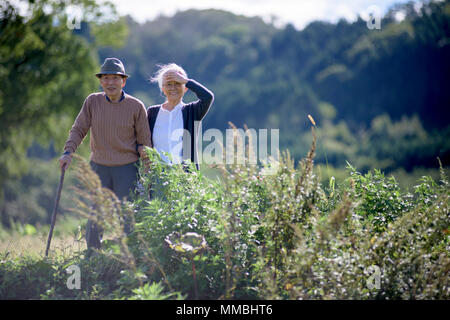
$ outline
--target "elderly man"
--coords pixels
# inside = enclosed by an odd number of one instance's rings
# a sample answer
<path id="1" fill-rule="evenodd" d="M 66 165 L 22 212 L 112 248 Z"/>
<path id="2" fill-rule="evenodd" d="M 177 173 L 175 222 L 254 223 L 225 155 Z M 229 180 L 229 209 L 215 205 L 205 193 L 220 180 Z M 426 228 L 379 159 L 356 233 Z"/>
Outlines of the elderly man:
<path id="1" fill-rule="evenodd" d="M 96 75 L 104 92 L 93 93 L 87 97 L 71 129 L 64 147 L 64 153 L 59 160 L 61 168 L 65 165 L 66 169 L 71 164 L 72 155 L 83 140 L 87 133 L 91 129 L 90 144 L 91 152 L 90 163 L 93 170 L 98 174 L 103 186 L 113 191 L 119 199 L 128 198 L 133 191 L 138 177 L 138 165 L 140 155 L 144 157 L 143 146 L 151 146 L 150 133 L 145 106 L 141 101 L 125 93 L 123 89 L 129 76 L 125 73 L 125 69 L 121 61 L 116 58 L 107 58 Z M 100 248 L 101 240 L 101 230 L 95 223 L 89 220 L 87 225 L 86 238 L 88 248 Z M 129 231 L 128 223 L 125 228 Z"/>

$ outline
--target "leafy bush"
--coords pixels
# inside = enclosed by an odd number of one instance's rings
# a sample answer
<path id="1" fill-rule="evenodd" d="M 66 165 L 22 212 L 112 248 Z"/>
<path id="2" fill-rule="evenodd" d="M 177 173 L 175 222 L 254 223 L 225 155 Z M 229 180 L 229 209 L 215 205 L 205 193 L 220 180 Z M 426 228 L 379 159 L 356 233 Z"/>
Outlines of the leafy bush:
<path id="1" fill-rule="evenodd" d="M 328 186 L 322 187 L 314 170 L 315 134 L 313 129 L 313 142 L 307 157 L 296 166 L 287 152 L 270 169 L 253 165 L 218 165 L 221 176 L 214 179 L 207 178 L 192 165 L 166 165 L 156 151 L 149 149 L 150 167 L 141 170 L 140 191 L 131 202 L 121 203 L 112 192 L 104 189 L 85 161 L 79 161 L 77 174 L 80 181 L 78 213 L 95 220 L 104 228 L 107 239 L 101 251 L 87 259 L 82 252 L 75 256 L 49 260 L 4 260 L 0 265 L 0 293 L 5 298 L 27 297 L 86 299 L 377 299 L 450 299 L 449 187 L 445 172 L 441 168 L 441 179 L 438 183 L 429 177 L 422 178 L 412 194 L 401 190 L 393 177 L 387 177 L 379 170 L 363 174 L 349 165 L 347 179 L 337 182 L 331 178 Z M 70 290 L 65 286 L 67 266 L 75 263 L 80 266 L 83 279 L 80 291 Z M 133 223 L 133 232 L 127 235 L 124 231 L 125 220 Z"/>
<path id="2" fill-rule="evenodd" d="M 360 201 L 359 205 L 355 208 L 355 212 L 370 222 L 370 225 L 374 227 L 375 231 L 380 232 L 385 230 L 389 223 L 393 222 L 400 216 L 412 209 L 413 205 L 411 201 L 412 195 L 408 193 L 403 194 L 393 175 L 387 179 L 380 170 L 374 170 L 374 173 L 370 172 L 364 175 L 358 172 L 349 163 L 350 176 L 348 180 L 351 185 L 352 194 L 351 198 L 355 201 Z"/>

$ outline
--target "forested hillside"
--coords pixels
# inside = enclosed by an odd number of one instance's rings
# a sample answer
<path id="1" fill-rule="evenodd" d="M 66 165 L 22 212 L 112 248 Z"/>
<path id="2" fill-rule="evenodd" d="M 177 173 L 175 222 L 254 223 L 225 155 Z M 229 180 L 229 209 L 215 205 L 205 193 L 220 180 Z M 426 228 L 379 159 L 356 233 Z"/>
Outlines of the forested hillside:
<path id="1" fill-rule="evenodd" d="M 380 30 L 369 30 L 364 20 L 351 23 L 343 20 L 338 23 L 314 22 L 302 30 L 297 30 L 291 25 L 278 29 L 258 18 L 248 18 L 217 10 L 179 12 L 174 17 L 161 17 L 141 25 L 128 18 L 130 31 L 126 45 L 120 49 L 100 48 L 100 57 L 117 56 L 124 60 L 132 76 L 127 85 L 127 90 L 139 96 L 149 105 L 163 101 L 156 85 L 147 82 L 160 63 L 176 62 L 184 67 L 190 76 L 201 81 L 215 92 L 216 98 L 214 106 L 204 121 L 204 128 L 227 129 L 229 120 L 240 128 L 245 124 L 252 128 L 280 128 L 281 149 L 289 149 L 296 159 L 306 154 L 309 138 L 303 135 L 310 124 L 306 115 L 312 115 L 321 131 L 323 144 L 327 154 L 319 154 L 319 160 L 341 167 L 347 160 L 365 169 L 376 167 L 390 171 L 403 166 L 409 172 L 416 166 L 437 167 L 437 156 L 447 165 L 449 160 L 450 78 L 450 2 L 427 3 L 419 10 L 410 4 L 394 7 L 382 20 Z M 407 16 L 399 22 L 394 17 L 399 10 Z"/>
<path id="2" fill-rule="evenodd" d="M 121 17 L 112 9 L 85 0 L 72 1 L 87 12 L 79 29 L 71 29 L 59 21 L 67 21 L 62 0 L 21 1 L 29 4 L 28 16 L 20 14 L 10 2 L 1 3 L 0 44 L 0 139 L 0 208 L 2 224 L 9 225 L 11 219 L 26 222 L 49 221 L 55 184 L 57 180 L 56 161 L 71 125 L 87 95 L 99 89 L 95 74 L 105 57 L 116 56 L 124 62 L 130 77 L 125 88 L 127 92 L 140 98 L 148 105 L 162 102 L 163 98 L 156 84 L 148 82 L 160 63 L 174 62 L 182 65 L 190 77 L 198 80 L 214 92 L 215 101 L 203 124 L 203 132 L 210 128 L 227 129 L 230 121 L 241 128 L 245 125 L 255 129 L 280 129 L 280 150 L 288 150 L 297 161 L 306 155 L 311 140 L 309 114 L 315 119 L 318 137 L 315 161 L 322 170 L 322 181 L 341 177 L 348 162 L 363 172 L 376 168 L 398 177 L 403 187 L 411 187 L 417 178 L 426 174 L 438 175 L 438 157 L 446 168 L 450 160 L 449 91 L 450 1 L 414 3 L 394 6 L 382 19 L 380 30 L 369 30 L 365 21 L 329 23 L 316 20 L 300 31 L 289 25 L 280 29 L 258 18 L 250 18 L 218 10 L 187 10 L 170 17 L 162 16 L 145 23 L 138 23 L 130 17 Z M 88 144 L 84 143 L 77 153 L 88 156 Z M 394 19 L 398 12 L 405 13 L 402 21 Z M 185 100 L 196 98 L 189 93 Z M 53 10 L 41 8 L 46 5 Z"/>

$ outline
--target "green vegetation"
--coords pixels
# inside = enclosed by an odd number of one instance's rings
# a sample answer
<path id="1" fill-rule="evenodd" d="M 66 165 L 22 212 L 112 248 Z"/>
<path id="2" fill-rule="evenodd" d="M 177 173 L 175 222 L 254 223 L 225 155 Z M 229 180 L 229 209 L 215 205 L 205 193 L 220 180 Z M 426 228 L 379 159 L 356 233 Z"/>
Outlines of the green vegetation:
<path id="1" fill-rule="evenodd" d="M 217 10 L 190 10 L 178 13 L 172 17 L 161 17 L 139 25 L 128 16 L 130 34 L 124 47 L 115 49 L 106 47 L 99 50 L 100 57 L 117 56 L 130 63 L 129 69 L 132 76 L 127 84 L 127 90 L 141 97 L 147 105 L 163 102 L 157 87 L 147 81 L 160 63 L 177 62 L 185 68 L 189 76 L 202 82 L 215 93 L 215 103 L 203 121 L 203 129 L 214 128 L 226 130 L 230 121 L 239 127 L 280 129 L 280 150 L 288 149 L 294 158 L 299 159 L 306 155 L 310 139 L 308 113 L 317 121 L 319 142 L 316 161 L 343 168 L 348 160 L 363 171 L 377 168 L 389 173 L 401 167 L 410 173 L 417 167 L 438 169 L 437 156 L 448 167 L 450 144 L 449 118 L 449 75 L 450 1 L 427 2 L 417 11 L 417 2 L 393 7 L 381 21 L 381 30 L 369 30 L 362 18 L 352 23 L 342 20 L 335 24 L 317 21 L 310 24 L 302 30 L 296 30 L 291 24 L 279 29 L 256 18 L 248 18 Z M 393 18 L 397 12 L 404 12 L 406 18 L 400 22 Z"/>
<path id="2" fill-rule="evenodd" d="M 414 193 L 402 192 L 393 178 L 386 178 L 379 170 L 363 175 L 349 165 L 346 179 L 341 185 L 330 183 L 327 188 L 321 187 L 313 166 L 314 142 L 307 158 L 301 161 L 296 169 L 290 154 L 284 154 L 274 175 L 262 175 L 263 168 L 249 165 L 220 166 L 221 179 L 210 179 L 191 167 L 192 173 L 185 172 L 182 166 L 167 166 L 155 151 L 150 149 L 151 171 L 142 173 L 142 190 L 132 202 L 122 203 L 107 189 L 103 189 L 86 161 L 79 159 L 76 172 L 80 185 L 75 191 L 79 196 L 76 210 L 83 218 L 92 214 L 106 231 L 103 250 L 87 259 L 85 249 L 64 254 L 52 254 L 50 258 L 24 256 L 7 260 L 7 252 L 2 253 L 0 268 L 0 292 L 2 298 L 13 299 L 224 299 L 448 299 L 450 295 L 449 271 L 450 261 L 450 208 L 448 179 L 443 169 L 439 182 L 425 176 L 414 189 Z M 69 275 L 65 270 L 74 264 L 80 268 L 80 289 L 68 289 Z M 134 217 L 134 231 L 127 237 L 123 230 L 124 215 Z M 148 201 L 149 188 L 155 188 L 154 180 L 159 178 L 158 197 Z M 369 286 L 374 267 L 379 269 L 379 286 Z"/>
<path id="3" fill-rule="evenodd" d="M 329 23 L 317 21 L 298 31 L 291 24 L 280 29 L 257 18 L 249 18 L 218 10 L 190 10 L 139 24 L 130 17 L 120 17 L 111 5 L 88 0 L 23 0 L 26 11 L 19 11 L 17 2 L 0 2 L 0 299 L 216 299 L 220 298 L 341 299 L 449 299 L 449 190 L 447 176 L 450 152 L 449 95 L 450 1 L 424 1 L 418 11 L 414 3 L 394 6 L 381 21 L 382 30 L 368 30 L 365 21 Z M 146 190 L 130 203 L 122 204 L 100 186 L 80 158 L 77 170 L 68 170 L 50 259 L 42 258 L 59 174 L 57 160 L 72 123 L 86 95 L 99 89 L 94 75 L 104 57 L 120 57 L 131 76 L 124 89 L 149 105 L 163 101 L 157 87 L 147 82 L 159 63 L 176 62 L 215 93 L 215 102 L 203 123 L 203 132 L 210 128 L 226 129 L 229 122 L 251 128 L 280 129 L 280 150 L 286 150 L 275 175 L 264 175 L 261 166 L 202 167 L 202 171 L 186 174 L 180 167 L 165 167 L 155 158 L 150 172 L 143 173 L 142 184 Z M 94 212 L 107 231 L 103 250 L 87 260 L 83 236 L 85 218 L 94 202 L 100 210 Z M 75 264 L 81 268 L 81 289 L 67 288 L 67 268 Z M 80 29 L 71 29 L 66 26 L 69 6 L 79 7 L 83 15 Z M 121 230 L 123 216 L 134 216 L 135 231 L 126 237 Z M 148 201 L 148 188 L 155 185 L 157 175 L 162 187 L 155 191 L 162 197 Z M 380 288 L 367 286 L 379 269 Z M 87 158 L 89 145 L 85 142 L 76 153 Z M 312 148 L 308 114 L 315 119 Z M 393 17 L 401 10 L 406 18 L 400 22 Z M 185 100 L 195 99 L 190 92 Z"/>
<path id="4" fill-rule="evenodd" d="M 141 98 L 148 105 L 162 101 L 159 89 L 147 81 L 159 63 L 175 62 L 185 67 L 191 77 L 197 79 L 214 91 L 216 100 L 203 123 L 203 132 L 210 128 L 226 129 L 230 120 L 239 127 L 280 129 L 280 150 L 288 150 L 296 160 L 306 156 L 310 138 L 307 115 L 311 114 L 317 122 L 318 143 L 316 161 L 325 185 L 332 176 L 339 180 L 345 176 L 346 163 L 350 162 L 362 172 L 378 169 L 389 175 L 393 174 L 402 189 L 407 190 L 423 175 L 439 178 L 438 156 L 444 168 L 448 167 L 450 147 L 448 77 L 449 1 L 425 2 L 418 11 L 413 4 L 395 5 L 382 20 L 382 30 L 369 30 L 362 19 L 352 23 L 343 20 L 335 24 L 314 21 L 301 31 L 289 26 L 279 29 L 256 18 L 248 18 L 217 10 L 190 10 L 138 24 L 129 17 L 119 17 L 113 7 L 91 1 L 41 1 L 21 1 L 29 8 L 24 14 L 8 1 L 1 4 L 0 79 L 5 85 L 0 88 L 0 213 L 2 225 L 9 227 L 11 219 L 24 224 L 48 223 L 53 200 L 51 193 L 58 178 L 54 160 L 59 155 L 68 131 L 86 96 L 98 88 L 94 74 L 105 57 L 116 56 L 123 60 L 131 77 L 127 83 L 126 91 Z M 80 29 L 67 29 L 67 9 L 71 4 L 79 7 L 84 14 Z M 78 152 L 84 156 L 88 156 L 88 144 L 84 142 Z M 393 17 L 400 11 L 405 12 L 405 19 L 398 23 Z M 66 211 L 68 202 L 62 201 L 62 212 Z M 48 3 L 51 10 L 41 10 Z M 187 101 L 195 97 L 188 93 Z"/>
<path id="5" fill-rule="evenodd" d="M 22 193 L 11 194 L 7 185 L 16 184 L 16 180 L 33 170 L 33 162 L 36 157 L 47 160 L 56 155 L 53 147 L 56 142 L 58 148 L 64 142 L 68 131 L 83 101 L 88 94 L 96 90 L 96 80 L 92 75 L 97 71 L 96 43 L 103 44 L 107 43 L 104 28 L 109 29 L 110 20 L 118 19 L 114 9 L 106 19 L 103 13 L 108 5 L 100 7 L 91 0 L 60 1 L 54 0 L 41 0 L 37 1 L 21 1 L 23 8 L 19 8 L 9 1 L 2 1 L 0 5 L 0 80 L 3 84 L 0 89 L 0 207 L 2 224 L 8 225 L 10 218 L 17 218 L 5 207 Z M 76 34 L 67 26 L 67 10 L 70 5 L 80 7 L 85 14 L 83 18 L 84 25 L 92 25 L 91 41 Z M 116 32 L 115 42 L 120 42 L 125 35 L 126 25 L 119 20 L 116 24 L 116 29 L 125 30 L 121 32 Z M 43 197 L 39 206 L 33 209 L 42 210 L 49 205 Z M 36 150 L 40 151 L 32 157 L 28 154 Z M 23 199 L 22 202 L 32 202 L 32 196 L 28 199 Z M 23 216 L 29 213 L 34 216 L 34 212 L 22 212 Z M 31 217 L 32 223 L 36 217 Z"/>

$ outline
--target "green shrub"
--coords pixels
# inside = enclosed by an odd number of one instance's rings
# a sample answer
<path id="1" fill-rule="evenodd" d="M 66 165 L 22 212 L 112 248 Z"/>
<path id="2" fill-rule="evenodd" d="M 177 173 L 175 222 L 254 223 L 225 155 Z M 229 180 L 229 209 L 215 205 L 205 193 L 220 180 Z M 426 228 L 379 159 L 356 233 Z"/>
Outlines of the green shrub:
<path id="1" fill-rule="evenodd" d="M 24 257 L 12 260 L 3 255 L 0 267 L 0 294 L 2 298 L 89 299 L 372 299 L 450 299 L 449 191 L 447 178 L 442 168 L 439 183 L 428 177 L 422 178 L 412 194 L 401 190 L 393 177 L 386 178 L 380 170 L 362 174 L 349 165 L 348 179 L 339 183 L 332 179 L 327 187 L 322 187 L 314 170 L 315 134 L 313 129 L 313 141 L 309 154 L 296 166 L 288 153 L 283 153 L 269 175 L 267 168 L 250 165 L 219 165 L 221 176 L 214 179 L 207 178 L 192 165 L 166 165 L 156 151 L 149 150 L 149 169 L 141 169 L 140 190 L 131 202 L 121 202 L 108 190 L 104 189 L 85 161 L 80 161 L 76 171 L 80 186 L 76 191 L 79 215 L 93 219 L 104 228 L 106 240 L 101 251 L 88 259 L 83 251 L 73 256 L 44 259 Z M 67 267 L 73 264 L 79 265 L 82 274 L 81 289 L 72 291 L 66 287 Z M 127 235 L 124 231 L 125 220 L 133 223 L 133 232 Z"/>
<path id="2" fill-rule="evenodd" d="M 403 193 L 393 176 L 387 178 L 380 170 L 374 170 L 374 173 L 370 172 L 364 175 L 358 172 L 348 163 L 348 168 L 350 172 L 350 176 L 348 180 L 351 192 L 351 200 L 360 202 L 355 209 L 355 212 L 369 222 L 376 232 L 381 232 L 385 230 L 388 224 L 394 221 L 399 217 L 413 208 L 412 195 L 408 193 Z"/>

